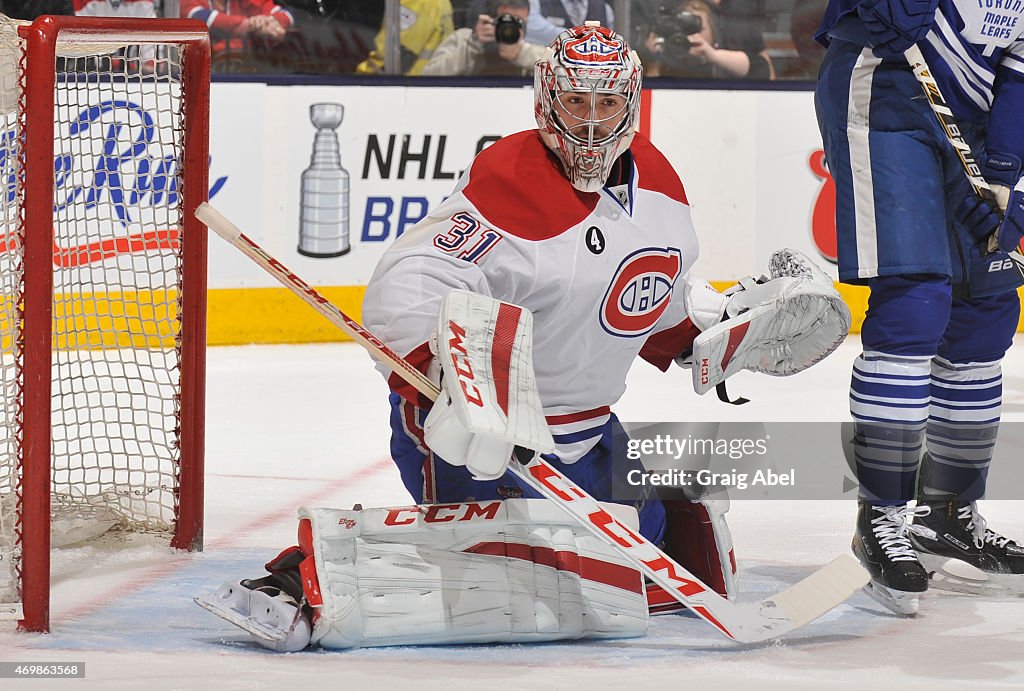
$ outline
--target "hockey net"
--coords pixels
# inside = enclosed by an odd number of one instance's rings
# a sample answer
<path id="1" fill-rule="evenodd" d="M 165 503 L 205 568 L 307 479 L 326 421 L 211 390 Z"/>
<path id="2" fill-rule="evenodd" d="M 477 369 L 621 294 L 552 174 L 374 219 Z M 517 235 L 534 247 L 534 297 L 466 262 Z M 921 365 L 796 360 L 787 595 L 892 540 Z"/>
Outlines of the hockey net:
<path id="1" fill-rule="evenodd" d="M 209 43 L 205 25 L 187 20 L 124 20 L 100 18 L 44 17 L 31 24 L 0 17 L 0 112 L 4 118 L 0 152 L 2 178 L 0 260 L 0 616 L 19 619 L 26 630 L 48 630 L 50 547 L 88 540 L 109 530 L 165 533 L 177 548 L 200 549 L 202 540 L 202 442 L 205 327 L 205 231 L 191 216 L 207 194 L 209 81 Z"/>

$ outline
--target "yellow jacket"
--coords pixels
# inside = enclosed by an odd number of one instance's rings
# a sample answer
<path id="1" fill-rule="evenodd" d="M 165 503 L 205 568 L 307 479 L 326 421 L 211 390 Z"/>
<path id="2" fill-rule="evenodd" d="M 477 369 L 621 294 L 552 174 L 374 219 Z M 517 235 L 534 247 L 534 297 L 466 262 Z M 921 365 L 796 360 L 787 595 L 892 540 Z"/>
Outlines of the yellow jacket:
<path id="1" fill-rule="evenodd" d="M 450 0 L 402 0 L 400 7 L 400 31 L 401 65 L 402 73 L 409 75 L 419 75 L 435 49 L 447 35 L 454 31 L 452 6 Z M 378 74 L 384 72 L 385 30 L 383 26 L 375 38 L 375 48 L 364 61 L 357 66 L 356 72 L 362 74 Z"/>

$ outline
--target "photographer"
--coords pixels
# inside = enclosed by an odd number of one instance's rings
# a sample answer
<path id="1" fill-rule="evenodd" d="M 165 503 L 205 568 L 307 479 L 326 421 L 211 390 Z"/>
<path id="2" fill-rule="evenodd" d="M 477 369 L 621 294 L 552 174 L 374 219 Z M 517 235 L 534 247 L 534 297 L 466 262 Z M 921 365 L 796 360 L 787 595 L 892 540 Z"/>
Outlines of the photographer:
<path id="1" fill-rule="evenodd" d="M 759 50 L 756 41 L 733 39 L 722 24 L 724 17 L 703 0 L 685 0 L 679 4 L 659 6 L 648 31 L 643 55 L 649 76 L 701 78 L 717 78 L 774 79 L 774 69 L 761 41 Z"/>
<path id="2" fill-rule="evenodd" d="M 474 28 L 459 28 L 451 34 L 440 44 L 423 70 L 422 75 L 445 76 L 477 75 L 506 76 L 527 76 L 532 74 L 535 62 L 543 57 L 546 47 L 524 42 L 525 23 L 529 13 L 529 0 L 499 0 L 492 14 L 480 14 Z"/>
<path id="3" fill-rule="evenodd" d="M 531 43 L 548 45 L 563 31 L 571 27 L 584 25 L 585 21 L 599 21 L 603 26 L 614 28 L 614 12 L 610 3 L 603 0 L 530 0 L 531 15 L 527 23 L 526 40 Z M 636 4 L 638 0 L 630 0 Z"/>

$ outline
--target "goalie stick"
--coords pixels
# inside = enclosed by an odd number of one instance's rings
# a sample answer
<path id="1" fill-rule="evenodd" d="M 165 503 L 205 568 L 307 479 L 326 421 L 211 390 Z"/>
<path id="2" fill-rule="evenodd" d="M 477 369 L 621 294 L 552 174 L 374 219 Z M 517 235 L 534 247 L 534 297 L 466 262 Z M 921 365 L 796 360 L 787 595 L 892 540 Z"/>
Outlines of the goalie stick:
<path id="1" fill-rule="evenodd" d="M 988 182 L 982 177 L 980 167 L 975 158 L 970 144 L 966 141 L 960 128 L 954 117 L 951 109 L 944 98 L 918 45 L 914 44 L 904 52 L 904 56 L 921 86 L 930 107 L 942 128 L 950 144 L 957 152 L 964 172 L 976 195 L 988 203 L 995 209 L 999 208 Z M 1024 279 L 1024 257 L 1018 249 L 1007 253 L 1020 274 Z M 999 250 L 997 234 L 993 233 L 989 238 L 987 248 L 990 253 Z"/>
<path id="2" fill-rule="evenodd" d="M 727 637 L 742 643 L 753 643 L 776 638 L 810 622 L 843 602 L 868 582 L 868 574 L 852 556 L 842 555 L 801 581 L 781 592 L 758 602 L 736 603 L 721 596 L 645 538 L 615 519 L 591 496 L 533 452 L 518 448 L 509 468 L 530 486 L 574 517 L 580 524 L 599 539 L 620 552 L 648 578 Z M 346 315 L 250 239 L 207 202 L 196 209 L 196 217 L 264 269 L 429 399 L 435 400 L 440 392 L 437 386 L 358 323 Z"/>

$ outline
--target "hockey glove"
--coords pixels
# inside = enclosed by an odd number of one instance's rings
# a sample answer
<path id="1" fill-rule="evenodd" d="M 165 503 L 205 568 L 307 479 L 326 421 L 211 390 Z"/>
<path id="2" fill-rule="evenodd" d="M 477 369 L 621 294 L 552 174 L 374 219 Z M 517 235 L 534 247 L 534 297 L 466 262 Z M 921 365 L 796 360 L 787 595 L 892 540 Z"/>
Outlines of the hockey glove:
<path id="1" fill-rule="evenodd" d="M 1008 252 L 1017 249 L 1024 235 L 1024 179 L 1020 179 L 1021 161 L 1017 156 L 991 153 L 983 159 L 982 172 L 992 189 L 994 200 L 990 202 L 972 194 L 961 203 L 955 213 L 956 220 L 960 222 L 983 249 L 987 250 L 988 239 L 994 236 L 1000 250 Z"/>
<path id="2" fill-rule="evenodd" d="M 694 390 L 701 395 L 740 370 L 756 371 L 776 376 L 786 376 L 802 371 L 823 359 L 837 348 L 849 332 L 851 318 L 849 310 L 833 286 L 831 278 L 802 253 L 789 249 L 773 252 L 769 265 L 771 278 L 745 278 L 725 292 L 728 302 L 721 322 L 705 330 L 694 340 L 691 359 Z M 685 359 L 678 363 L 687 366 Z"/>
<path id="3" fill-rule="evenodd" d="M 516 445 L 541 453 L 554 451 L 554 442 L 544 417 L 532 361 L 532 315 L 528 310 L 478 294 L 462 290 L 452 290 L 442 301 L 433 346 L 442 370 L 441 393 L 425 419 L 424 438 L 428 447 L 449 464 L 466 467 L 476 480 L 494 480 L 503 475 Z"/>
<path id="4" fill-rule="evenodd" d="M 867 0 L 858 6 L 857 11 L 869 32 L 869 43 L 878 58 L 903 58 L 904 51 L 924 38 L 933 25 L 938 0 Z"/>

